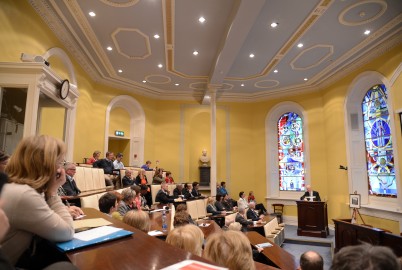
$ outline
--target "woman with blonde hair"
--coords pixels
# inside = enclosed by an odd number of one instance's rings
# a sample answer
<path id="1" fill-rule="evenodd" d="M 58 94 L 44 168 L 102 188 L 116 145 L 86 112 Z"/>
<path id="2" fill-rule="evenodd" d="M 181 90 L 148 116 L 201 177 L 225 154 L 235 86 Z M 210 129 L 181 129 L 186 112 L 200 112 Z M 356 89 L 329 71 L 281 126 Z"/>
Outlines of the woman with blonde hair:
<path id="1" fill-rule="evenodd" d="M 147 181 L 146 173 L 145 169 L 141 169 L 138 173 L 138 174 L 135 181 L 136 185 L 144 185 L 148 184 L 148 179 Z"/>
<path id="2" fill-rule="evenodd" d="M 250 243 L 247 237 L 243 233 L 236 231 L 228 230 L 230 231 L 224 231 L 210 235 L 207 240 L 204 251 L 204 258 L 205 258 L 214 262 L 221 266 L 227 267 L 231 270 L 241 270 L 245 269 L 254 270 L 255 268 L 255 264 L 253 260 L 252 251 Z"/>
<path id="3" fill-rule="evenodd" d="M 38 242 L 33 240 L 35 235 L 52 242 L 61 242 L 71 240 L 74 234 L 73 221 L 67 207 L 62 203 L 61 198 L 57 195 L 57 191 L 60 186 L 65 183 L 66 179 L 65 171 L 63 167 L 66 150 L 65 145 L 62 141 L 49 136 L 33 136 L 24 138 L 19 144 L 7 164 L 6 171 L 9 177 L 9 183 L 4 186 L 2 192 L 2 201 L 4 201 L 4 210 L 9 219 L 10 225 L 10 229 L 1 244 L 6 255 L 10 259 L 11 263 L 15 265 L 25 251 L 25 258 L 30 267 L 34 267 L 29 260 L 33 259 L 28 250 L 30 246 L 39 253 L 39 248 L 34 247 Z M 46 259 L 54 259 L 49 256 Z"/>
<path id="4" fill-rule="evenodd" d="M 202 247 L 204 240 L 204 235 L 201 229 L 195 225 L 190 224 L 182 226 L 176 228 L 169 233 L 166 239 L 166 243 L 182 249 L 199 256 L 201 256 L 202 252 Z"/>
<path id="5" fill-rule="evenodd" d="M 149 214 L 145 211 L 131 210 L 124 215 L 123 222 L 146 233 L 148 233 L 149 232 L 151 223 L 150 222 Z"/>

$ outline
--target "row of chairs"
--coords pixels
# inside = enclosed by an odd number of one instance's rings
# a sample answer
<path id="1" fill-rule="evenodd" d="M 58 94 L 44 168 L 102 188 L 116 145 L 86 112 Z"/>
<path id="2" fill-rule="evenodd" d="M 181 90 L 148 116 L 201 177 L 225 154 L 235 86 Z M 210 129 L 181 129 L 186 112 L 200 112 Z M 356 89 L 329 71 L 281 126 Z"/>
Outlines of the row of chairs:
<path id="1" fill-rule="evenodd" d="M 265 237 L 276 244 L 280 246 L 282 245 L 285 239 L 285 224 L 283 223 L 278 224 L 278 219 L 274 217 L 271 221 L 267 222 L 264 226 Z"/>

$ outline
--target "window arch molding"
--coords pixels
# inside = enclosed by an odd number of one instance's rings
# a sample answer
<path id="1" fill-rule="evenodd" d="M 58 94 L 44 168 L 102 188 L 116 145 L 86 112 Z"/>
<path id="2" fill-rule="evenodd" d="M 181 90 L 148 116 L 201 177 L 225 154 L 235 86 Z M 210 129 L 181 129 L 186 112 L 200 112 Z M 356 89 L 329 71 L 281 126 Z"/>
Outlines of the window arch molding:
<path id="1" fill-rule="evenodd" d="M 345 119 L 346 147 L 348 167 L 349 193 L 356 192 L 361 195 L 361 201 L 363 213 L 386 218 L 394 219 L 391 212 L 400 212 L 400 205 L 402 204 L 400 179 L 398 166 L 395 167 L 397 186 L 399 193 L 398 198 L 386 198 L 371 196 L 368 195 L 368 185 L 364 137 L 363 118 L 361 106 L 363 98 L 369 89 L 375 85 L 382 84 L 387 88 L 388 92 L 387 104 L 390 117 L 391 133 L 393 140 L 396 138 L 394 112 L 392 105 L 392 97 L 391 84 L 386 77 L 379 73 L 374 71 L 367 71 L 358 75 L 352 82 L 348 90 L 345 102 Z M 394 142 L 394 163 L 398 164 L 397 150 Z M 389 211 L 387 212 L 382 211 L 377 211 L 376 209 Z"/>
<path id="2" fill-rule="evenodd" d="M 294 200 L 299 199 L 303 192 L 287 191 L 280 191 L 279 188 L 278 152 L 278 139 L 277 126 L 279 118 L 284 114 L 290 112 L 296 113 L 302 118 L 304 147 L 305 181 L 306 185 L 310 183 L 309 140 L 307 125 L 308 122 L 306 113 L 302 106 L 294 102 L 286 101 L 288 102 L 282 102 L 274 106 L 268 113 L 265 120 L 265 130 L 266 152 L 266 174 L 267 198 L 277 200 L 289 200 L 289 204 L 294 204 Z"/>

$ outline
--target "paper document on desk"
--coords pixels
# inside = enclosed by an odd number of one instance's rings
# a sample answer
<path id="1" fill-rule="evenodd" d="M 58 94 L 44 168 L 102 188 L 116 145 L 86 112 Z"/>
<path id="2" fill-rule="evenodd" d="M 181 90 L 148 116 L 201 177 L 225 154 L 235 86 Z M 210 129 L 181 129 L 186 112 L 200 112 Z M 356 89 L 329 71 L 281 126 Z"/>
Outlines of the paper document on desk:
<path id="1" fill-rule="evenodd" d="M 272 247 L 273 245 L 271 243 L 267 242 L 265 243 L 263 243 L 255 245 L 257 248 L 263 248 Z"/>
<path id="2" fill-rule="evenodd" d="M 83 228 L 94 228 L 102 226 L 111 225 L 112 223 L 102 218 L 92 218 L 94 219 L 77 220 L 73 221 L 73 225 L 75 230 Z"/>
<path id="3" fill-rule="evenodd" d="M 229 268 L 224 268 L 201 262 L 192 260 L 186 260 L 181 262 L 180 262 L 170 266 L 166 267 L 160 270 L 226 270 Z"/>
<path id="4" fill-rule="evenodd" d="M 163 235 L 163 232 L 156 230 L 152 230 L 154 231 L 150 231 L 149 230 L 148 235 L 153 236 Z"/>
<path id="5" fill-rule="evenodd" d="M 66 242 L 56 243 L 57 248 L 61 251 L 65 252 L 92 245 L 101 243 L 124 237 L 129 236 L 133 234 L 133 232 L 110 226 L 103 226 L 96 228 L 92 229 L 82 232 L 75 234 L 73 239 Z"/>

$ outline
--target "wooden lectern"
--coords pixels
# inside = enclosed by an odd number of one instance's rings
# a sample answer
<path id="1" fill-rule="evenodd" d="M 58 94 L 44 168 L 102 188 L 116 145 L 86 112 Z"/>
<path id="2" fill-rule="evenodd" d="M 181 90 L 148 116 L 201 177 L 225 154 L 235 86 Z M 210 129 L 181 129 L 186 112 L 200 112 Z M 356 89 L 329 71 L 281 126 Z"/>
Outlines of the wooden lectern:
<path id="1" fill-rule="evenodd" d="M 298 215 L 298 223 L 297 236 L 306 236 L 319 237 L 326 238 L 329 234 L 328 222 L 327 211 L 327 206 L 326 202 L 316 201 L 296 201 L 297 205 Z"/>

